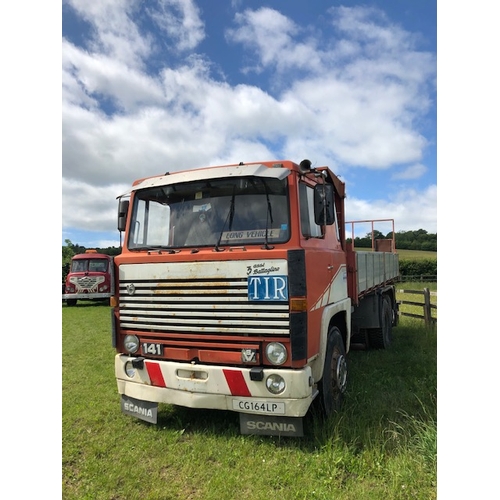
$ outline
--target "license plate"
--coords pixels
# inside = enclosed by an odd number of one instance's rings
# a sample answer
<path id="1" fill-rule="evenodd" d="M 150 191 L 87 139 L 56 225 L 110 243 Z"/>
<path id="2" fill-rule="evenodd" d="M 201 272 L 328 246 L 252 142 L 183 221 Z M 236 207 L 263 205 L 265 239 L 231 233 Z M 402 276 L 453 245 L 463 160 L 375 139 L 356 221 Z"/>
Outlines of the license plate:
<path id="1" fill-rule="evenodd" d="M 261 414 L 285 414 L 285 403 L 281 402 L 264 401 L 260 401 L 242 400 L 237 399 L 232 401 L 233 409 L 240 412 L 247 412 Z"/>
<path id="2" fill-rule="evenodd" d="M 143 343 L 142 344 L 142 352 L 145 356 L 147 354 L 151 355 L 162 356 L 163 354 L 163 345 L 158 343 L 149 343 L 145 342 Z"/>

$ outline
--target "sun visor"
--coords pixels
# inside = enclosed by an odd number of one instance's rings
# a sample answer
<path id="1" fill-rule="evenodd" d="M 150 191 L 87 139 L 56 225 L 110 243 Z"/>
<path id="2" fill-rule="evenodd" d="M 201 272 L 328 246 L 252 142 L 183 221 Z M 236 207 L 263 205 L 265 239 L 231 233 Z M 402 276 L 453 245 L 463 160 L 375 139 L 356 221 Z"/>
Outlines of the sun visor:
<path id="1" fill-rule="evenodd" d="M 160 176 L 145 179 L 121 195 L 116 198 L 119 198 L 128 195 L 133 191 L 146 188 L 163 186 L 193 181 L 233 177 L 242 177 L 251 176 L 277 179 L 281 180 L 287 177 L 290 173 L 289 169 L 281 167 L 269 167 L 263 164 L 248 164 L 246 165 L 239 165 L 210 168 L 202 168 Z"/>

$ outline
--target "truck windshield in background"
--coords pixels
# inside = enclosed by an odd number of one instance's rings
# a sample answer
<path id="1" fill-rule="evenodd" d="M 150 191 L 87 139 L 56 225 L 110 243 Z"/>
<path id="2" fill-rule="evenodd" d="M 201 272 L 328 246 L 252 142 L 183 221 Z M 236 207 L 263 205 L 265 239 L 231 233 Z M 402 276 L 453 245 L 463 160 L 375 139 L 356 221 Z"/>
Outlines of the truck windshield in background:
<path id="1" fill-rule="evenodd" d="M 84 259 L 72 260 L 70 272 L 73 273 L 79 273 L 92 272 L 90 273 L 99 272 L 106 273 L 108 270 L 108 259 L 91 258 L 89 259 Z"/>
<path id="2" fill-rule="evenodd" d="M 280 243 L 288 241 L 290 234 L 289 209 L 287 194 L 287 180 L 251 176 L 245 177 L 214 179 L 148 188 L 136 192 L 128 242 L 128 249 L 203 246 L 231 245 L 238 246 L 245 244 Z"/>

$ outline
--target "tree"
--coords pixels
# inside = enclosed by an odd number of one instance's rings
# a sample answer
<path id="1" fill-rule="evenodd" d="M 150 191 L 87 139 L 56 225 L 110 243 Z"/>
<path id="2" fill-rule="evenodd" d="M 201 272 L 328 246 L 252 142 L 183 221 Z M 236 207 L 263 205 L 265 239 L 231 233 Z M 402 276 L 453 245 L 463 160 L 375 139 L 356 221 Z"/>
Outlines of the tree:
<path id="1" fill-rule="evenodd" d="M 66 264 L 70 264 L 72 257 L 76 254 L 74 248 L 74 244 L 73 246 L 72 242 L 68 239 L 65 240 L 66 246 L 62 246 L 62 263 L 63 267 Z"/>
<path id="2" fill-rule="evenodd" d="M 69 239 L 65 239 L 66 246 L 62 246 L 62 272 L 63 294 L 64 292 L 64 285 L 66 277 L 69 272 L 71 264 L 71 260 L 75 253 L 74 246 Z"/>
<path id="3" fill-rule="evenodd" d="M 373 239 L 385 239 L 385 237 L 383 233 L 378 230 L 374 229 L 373 232 Z M 367 237 L 371 239 L 372 237 L 372 236 L 371 232 L 367 234 Z"/>

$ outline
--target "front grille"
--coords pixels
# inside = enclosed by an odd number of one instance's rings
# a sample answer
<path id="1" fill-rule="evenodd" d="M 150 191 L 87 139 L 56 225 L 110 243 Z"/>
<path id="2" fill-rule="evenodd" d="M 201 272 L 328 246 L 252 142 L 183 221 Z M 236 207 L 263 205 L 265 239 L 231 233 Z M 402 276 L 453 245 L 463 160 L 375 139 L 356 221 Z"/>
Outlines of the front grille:
<path id="1" fill-rule="evenodd" d="M 78 277 L 74 276 L 70 278 L 69 282 L 76 286 L 76 293 L 90 292 L 90 293 L 98 291 L 98 285 L 104 282 L 105 278 L 102 276 L 88 276 Z"/>
<path id="2" fill-rule="evenodd" d="M 120 280 L 120 327 L 127 330 L 157 333 L 166 333 L 253 337 L 265 335 L 289 335 L 289 307 L 287 302 L 252 302 L 248 301 L 247 278 L 217 279 L 188 279 L 180 281 L 175 279 L 151 280 Z"/>

